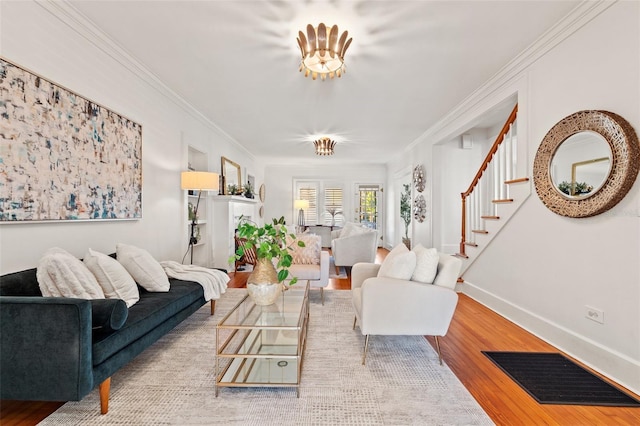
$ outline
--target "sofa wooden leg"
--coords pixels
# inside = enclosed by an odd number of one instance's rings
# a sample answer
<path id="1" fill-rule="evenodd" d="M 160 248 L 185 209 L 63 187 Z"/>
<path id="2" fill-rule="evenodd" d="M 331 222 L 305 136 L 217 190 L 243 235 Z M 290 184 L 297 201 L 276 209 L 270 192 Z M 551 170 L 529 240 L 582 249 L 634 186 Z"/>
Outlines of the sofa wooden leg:
<path id="1" fill-rule="evenodd" d="M 99 386 L 100 403 L 101 409 L 101 414 L 107 414 L 108 410 L 109 399 L 110 387 L 110 382 L 111 378 L 107 378 L 106 380 L 102 382 Z"/>
<path id="2" fill-rule="evenodd" d="M 356 325 L 357 321 L 357 316 L 354 316 L 354 320 L 352 329 L 355 330 Z"/>
<path id="3" fill-rule="evenodd" d="M 211 308 L 211 315 L 214 315 L 215 309 L 215 300 L 211 300 L 210 302 Z"/>
<path id="4" fill-rule="evenodd" d="M 324 305 L 324 296 L 323 287 L 320 287 L 321 295 L 321 300 L 323 307 Z"/>
<path id="5" fill-rule="evenodd" d="M 439 337 L 438 336 L 434 336 L 436 345 L 437 353 L 438 353 L 439 361 L 440 365 L 443 365 L 442 357 L 441 352 L 439 341 Z"/>
<path id="6" fill-rule="evenodd" d="M 362 360 L 362 365 L 365 365 L 366 356 L 368 347 L 369 335 L 366 335 L 365 340 L 364 350 Z"/>

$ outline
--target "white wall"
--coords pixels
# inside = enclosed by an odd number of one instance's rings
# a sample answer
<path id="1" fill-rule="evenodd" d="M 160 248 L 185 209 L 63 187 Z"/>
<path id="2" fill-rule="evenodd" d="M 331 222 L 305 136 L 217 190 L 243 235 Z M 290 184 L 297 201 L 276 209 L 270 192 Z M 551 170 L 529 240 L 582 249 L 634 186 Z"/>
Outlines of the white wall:
<path id="1" fill-rule="evenodd" d="M 640 392 L 640 271 L 638 267 L 640 256 L 640 181 L 636 182 L 627 197 L 607 213 L 587 219 L 564 218 L 548 210 L 534 193 L 464 275 L 465 292 L 570 354 L 636 392 Z M 539 145 L 548 130 L 565 116 L 583 109 L 601 109 L 615 112 L 627 119 L 636 130 L 640 132 L 640 2 L 617 2 L 563 40 L 556 46 L 496 88 L 488 85 L 477 92 L 459 110 L 463 112 L 440 128 L 461 128 L 474 118 L 480 104 L 495 103 L 501 92 L 505 97 L 517 92 L 519 101 L 519 142 L 527 141 L 527 176 L 532 177 L 532 163 Z M 603 310 L 605 321 L 601 325 L 585 318 L 585 305 Z M 416 160 L 413 152 L 405 156 L 405 161 Z"/>
<path id="2" fill-rule="evenodd" d="M 210 155 L 210 170 L 219 172 L 220 155 L 225 155 L 246 167 L 254 168 L 252 159 L 213 124 L 205 122 L 168 91 L 156 88 L 158 84 L 139 73 L 126 59 L 100 40 L 83 30 L 83 36 L 76 29 L 83 28 L 76 23 L 73 29 L 55 15 L 56 11 L 47 9 L 31 1 L 0 3 L 1 55 L 7 59 L 141 124 L 143 129 L 143 219 L 134 221 L 34 223 L 6 224 L 0 225 L 0 273 L 6 273 L 36 266 L 43 252 L 53 246 L 61 247 L 78 256 L 83 256 L 88 247 L 109 253 L 114 251 L 116 243 L 125 242 L 146 248 L 158 259 L 180 260 L 188 243 L 186 203 L 184 191 L 180 190 L 180 171 L 185 170 L 187 162 L 185 144 L 193 144 Z"/>
<path id="3" fill-rule="evenodd" d="M 355 197 L 355 185 L 364 183 L 381 184 L 387 190 L 385 185 L 386 177 L 386 169 L 384 165 L 334 165 L 320 166 L 319 165 L 268 165 L 265 169 L 265 178 L 266 194 L 264 220 L 270 222 L 272 218 L 277 218 L 284 216 L 287 224 L 294 225 L 297 221 L 293 210 L 294 192 L 293 183 L 294 179 L 305 179 L 335 181 L 343 183 L 343 196 L 345 219 L 353 222 L 354 210 L 357 206 L 358 201 Z M 330 164 L 331 158 L 326 158 Z"/>

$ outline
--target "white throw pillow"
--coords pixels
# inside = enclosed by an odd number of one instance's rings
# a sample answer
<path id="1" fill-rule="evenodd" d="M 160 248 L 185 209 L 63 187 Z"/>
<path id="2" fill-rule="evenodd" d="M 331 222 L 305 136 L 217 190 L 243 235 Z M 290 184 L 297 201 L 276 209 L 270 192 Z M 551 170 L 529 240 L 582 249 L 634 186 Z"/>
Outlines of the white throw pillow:
<path id="1" fill-rule="evenodd" d="M 411 250 L 416 254 L 416 266 L 411 280 L 424 283 L 432 284 L 436 276 L 439 259 L 439 255 L 436 248 L 430 248 L 428 249 L 419 244 Z"/>
<path id="2" fill-rule="evenodd" d="M 139 300 L 139 294 L 137 286 L 134 280 L 124 267 L 115 259 L 105 254 L 89 249 L 83 260 L 87 268 L 92 272 L 103 291 L 106 299 L 123 299 L 129 308 Z"/>
<path id="3" fill-rule="evenodd" d="M 347 222 L 342 229 L 340 233 L 340 238 L 343 238 L 360 233 L 358 229 L 363 227 L 358 224 L 350 222 Z"/>
<path id="4" fill-rule="evenodd" d="M 53 248 L 46 251 L 43 256 L 39 261 L 36 274 L 40 289 L 44 297 L 64 297 L 86 299 L 105 299 L 104 294 L 96 279 L 87 267 L 80 260 L 63 249 L 57 248 Z"/>
<path id="5" fill-rule="evenodd" d="M 168 277 L 159 262 L 154 259 L 146 250 L 130 245 L 119 243 L 116 246 L 116 251 L 117 259 L 138 284 L 150 292 L 167 292 L 170 288 Z"/>
<path id="6" fill-rule="evenodd" d="M 401 243 L 394 248 L 385 258 L 378 272 L 378 277 L 383 277 L 400 279 L 405 280 L 410 280 L 416 266 L 416 254 L 408 249 L 405 245 Z"/>
<path id="7" fill-rule="evenodd" d="M 287 247 L 291 247 L 290 253 L 293 258 L 293 264 L 299 264 L 318 265 L 320 260 L 321 244 L 321 237 L 317 235 L 304 233 L 305 234 L 298 234 L 295 241 L 288 236 L 287 237 Z M 304 242 L 305 247 L 298 246 L 298 241 Z"/>

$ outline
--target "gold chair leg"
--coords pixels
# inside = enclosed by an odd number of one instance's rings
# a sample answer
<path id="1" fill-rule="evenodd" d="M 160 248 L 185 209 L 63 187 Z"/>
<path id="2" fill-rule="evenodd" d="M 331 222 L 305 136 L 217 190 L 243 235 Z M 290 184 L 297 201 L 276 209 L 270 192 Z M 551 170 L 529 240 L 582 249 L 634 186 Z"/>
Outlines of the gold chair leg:
<path id="1" fill-rule="evenodd" d="M 364 352 L 363 354 L 362 361 L 362 365 L 365 365 L 366 356 L 368 347 L 369 335 L 366 335 L 365 340 Z"/>
<path id="2" fill-rule="evenodd" d="M 436 345 L 437 353 L 438 353 L 439 361 L 440 365 L 443 365 L 442 357 L 441 352 L 439 341 L 439 337 L 438 336 L 434 336 Z"/>
<path id="3" fill-rule="evenodd" d="M 356 325 L 357 321 L 357 316 L 354 316 L 354 320 L 352 330 L 355 330 Z"/>

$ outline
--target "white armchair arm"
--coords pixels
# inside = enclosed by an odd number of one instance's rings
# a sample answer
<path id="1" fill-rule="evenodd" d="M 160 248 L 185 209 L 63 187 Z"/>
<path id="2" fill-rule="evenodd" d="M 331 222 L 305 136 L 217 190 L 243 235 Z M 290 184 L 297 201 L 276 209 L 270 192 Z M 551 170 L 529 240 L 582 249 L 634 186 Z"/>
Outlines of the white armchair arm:
<path id="1" fill-rule="evenodd" d="M 360 288 L 365 280 L 372 277 L 376 277 L 380 268 L 381 264 L 368 263 L 362 262 L 354 264 L 352 270 L 351 285 L 351 289 Z"/>
<path id="2" fill-rule="evenodd" d="M 442 336 L 446 334 L 457 304 L 458 296 L 456 292 L 450 289 L 434 285 L 418 283 L 404 280 L 374 277 L 365 280 L 360 290 L 356 290 L 353 302 L 363 335 L 425 335 Z"/>
<path id="3" fill-rule="evenodd" d="M 320 279 L 316 286 L 323 287 L 328 285 L 329 278 L 330 260 L 330 255 L 328 251 L 322 250 L 320 258 Z"/>

